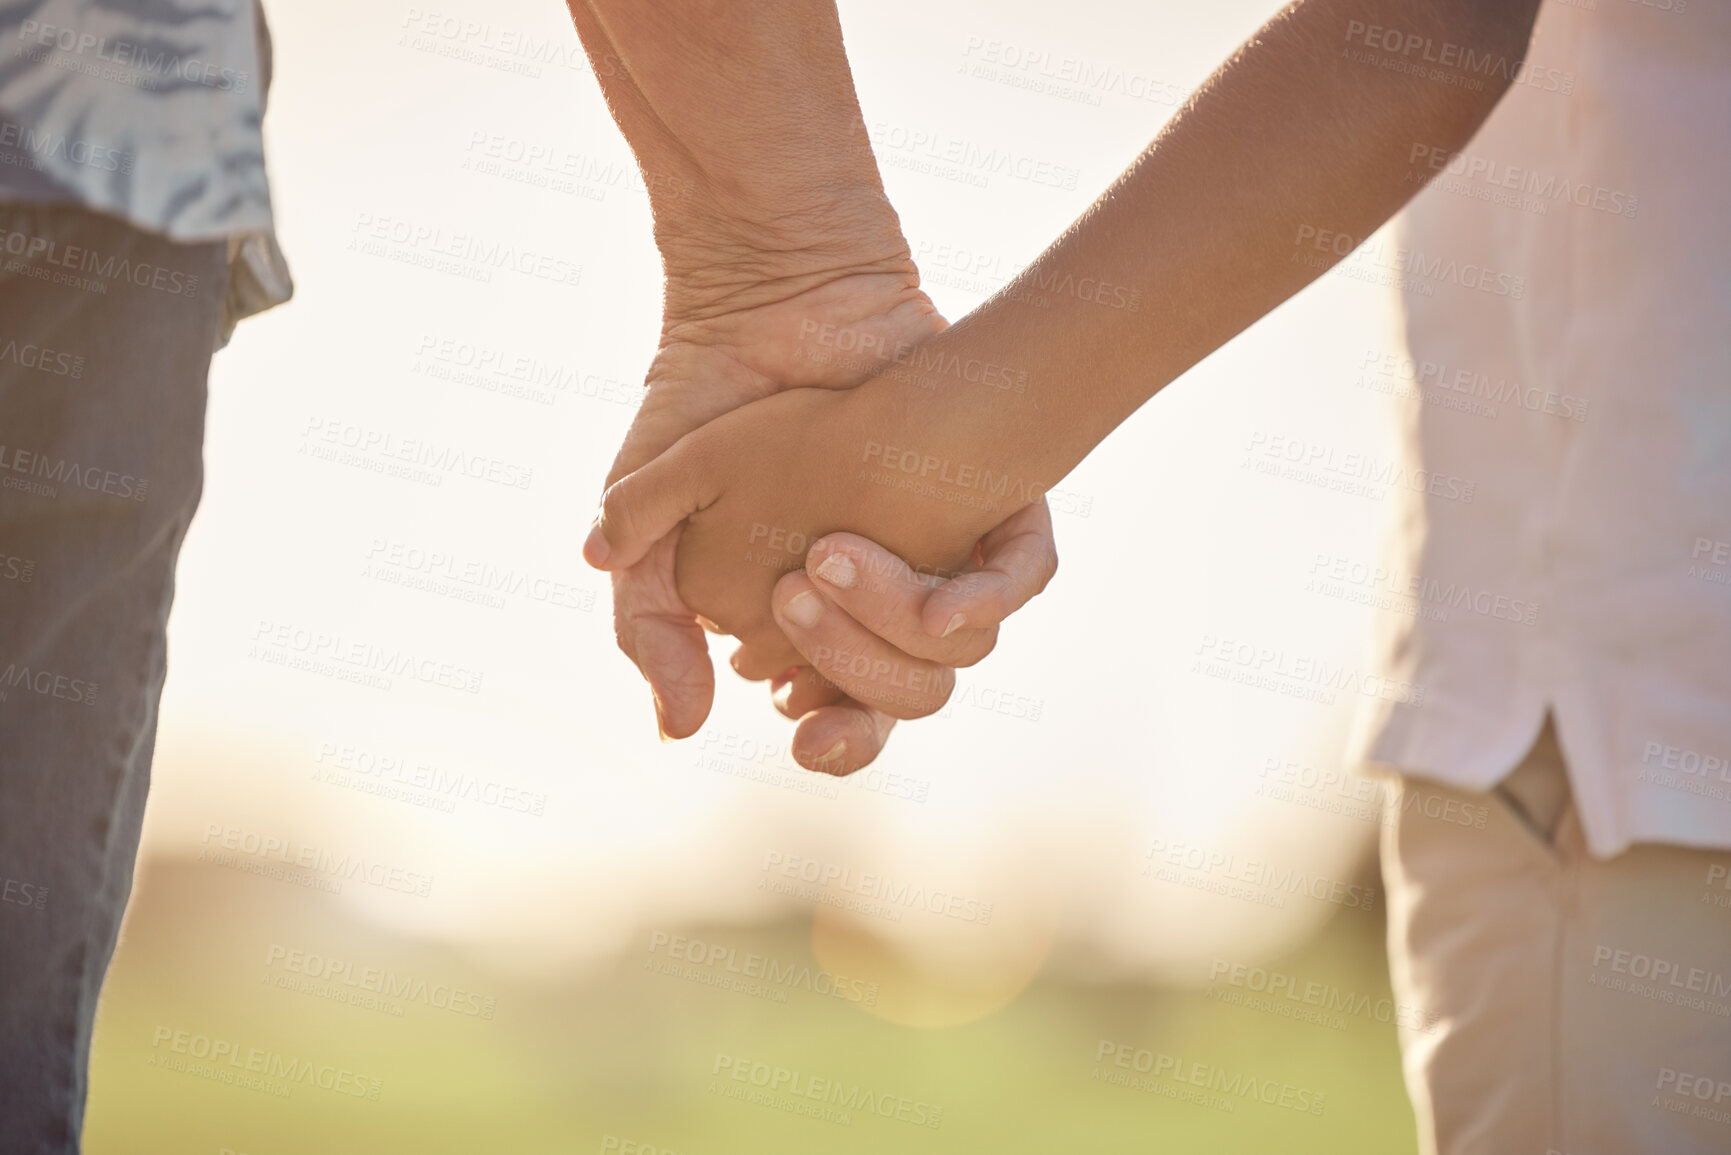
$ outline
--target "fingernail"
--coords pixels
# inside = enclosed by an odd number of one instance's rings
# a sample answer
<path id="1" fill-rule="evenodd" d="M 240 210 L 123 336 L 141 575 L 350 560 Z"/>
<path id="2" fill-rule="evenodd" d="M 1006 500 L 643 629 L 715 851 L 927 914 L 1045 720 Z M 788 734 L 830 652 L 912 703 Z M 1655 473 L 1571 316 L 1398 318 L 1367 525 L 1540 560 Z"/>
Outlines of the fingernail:
<path id="1" fill-rule="evenodd" d="M 588 564 L 597 569 L 603 568 L 610 552 L 610 547 L 598 521 L 593 524 L 582 548 L 582 553 Z"/>
<path id="2" fill-rule="evenodd" d="M 856 567 L 847 554 L 838 551 L 828 555 L 815 569 L 815 576 L 828 583 L 842 589 L 853 589 L 857 583 Z"/>
<path id="3" fill-rule="evenodd" d="M 802 629 L 810 629 L 818 622 L 822 613 L 821 597 L 807 589 L 797 594 L 782 606 L 781 613 L 792 623 Z"/>
<path id="4" fill-rule="evenodd" d="M 815 764 L 823 765 L 839 761 L 845 756 L 847 748 L 847 742 L 845 738 L 839 739 L 822 754 L 812 759 Z"/>
<path id="5" fill-rule="evenodd" d="M 941 637 L 947 637 L 963 626 L 965 619 L 965 614 L 961 612 L 957 612 L 950 618 L 943 631 Z"/>

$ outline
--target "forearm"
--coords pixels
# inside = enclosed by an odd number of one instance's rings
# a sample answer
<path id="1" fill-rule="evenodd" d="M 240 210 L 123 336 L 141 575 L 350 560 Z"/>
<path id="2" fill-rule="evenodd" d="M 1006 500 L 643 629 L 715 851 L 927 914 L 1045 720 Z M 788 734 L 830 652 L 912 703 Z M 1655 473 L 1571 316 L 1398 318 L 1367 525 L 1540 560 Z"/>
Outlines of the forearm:
<path id="1" fill-rule="evenodd" d="M 911 271 L 912 262 L 895 213 L 885 196 L 857 101 L 833 3 L 810 0 L 569 0 L 570 9 L 611 111 L 644 173 L 669 286 L 669 313 L 697 319 L 718 308 L 738 309 L 791 296 L 839 273 Z"/>
<path id="2" fill-rule="evenodd" d="M 899 367 L 867 386 L 899 413 L 907 448 L 1027 480 L 1029 489 L 1052 484 L 1155 392 L 1313 280 L 1390 217 L 1431 176 L 1430 166 L 1412 163 L 1416 145 L 1459 149 L 1487 117 L 1526 47 L 1535 0 L 1488 3 L 1392 3 L 1375 0 L 1306 0 L 1270 22 L 1221 69 L 1139 158 L 1064 235 L 995 297 L 924 347 L 902 351 Z M 1505 60 L 1480 91 L 1385 70 L 1349 57 L 1347 32 L 1353 21 L 1394 27 Z M 985 365 L 993 384 L 968 383 L 962 367 Z M 1331 235 L 1350 239 L 1336 246 L 1307 243 Z"/>

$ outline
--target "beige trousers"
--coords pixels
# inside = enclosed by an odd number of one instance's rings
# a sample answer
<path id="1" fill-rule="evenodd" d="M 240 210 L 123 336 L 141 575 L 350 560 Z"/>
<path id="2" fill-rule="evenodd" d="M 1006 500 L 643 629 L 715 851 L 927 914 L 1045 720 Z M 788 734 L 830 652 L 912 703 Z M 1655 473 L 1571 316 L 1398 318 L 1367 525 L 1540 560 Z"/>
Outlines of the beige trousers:
<path id="1" fill-rule="evenodd" d="M 1642 845 L 1606 862 L 1588 856 L 1554 736 L 1549 723 L 1520 767 L 1490 794 L 1476 795 L 1410 777 L 1391 793 L 1382 846 L 1392 982 L 1396 998 L 1424 1011 L 1401 1029 L 1403 1067 L 1426 1155 L 1723 1155 L 1731 1148 L 1731 853 Z"/>

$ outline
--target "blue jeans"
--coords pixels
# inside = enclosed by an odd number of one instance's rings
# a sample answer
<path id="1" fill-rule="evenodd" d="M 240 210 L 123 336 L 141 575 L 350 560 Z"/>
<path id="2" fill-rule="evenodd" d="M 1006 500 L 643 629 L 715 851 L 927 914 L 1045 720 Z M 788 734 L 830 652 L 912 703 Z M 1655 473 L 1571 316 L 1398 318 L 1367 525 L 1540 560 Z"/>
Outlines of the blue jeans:
<path id="1" fill-rule="evenodd" d="M 225 243 L 177 244 L 76 207 L 0 203 L 0 1151 L 10 1155 L 77 1153 L 97 1000 L 131 887 L 165 671 L 165 634 L 177 554 L 200 495 L 207 373 L 228 278 Z"/>

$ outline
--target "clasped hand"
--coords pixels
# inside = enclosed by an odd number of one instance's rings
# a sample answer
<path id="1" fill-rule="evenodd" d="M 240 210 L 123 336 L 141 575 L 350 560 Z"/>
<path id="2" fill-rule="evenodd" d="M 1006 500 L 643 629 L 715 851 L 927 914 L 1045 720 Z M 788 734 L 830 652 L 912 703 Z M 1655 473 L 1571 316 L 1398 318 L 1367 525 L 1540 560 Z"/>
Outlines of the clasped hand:
<path id="1" fill-rule="evenodd" d="M 1042 588 L 1056 566 L 1044 501 L 995 497 L 928 468 L 931 458 L 897 448 L 932 436 L 919 426 L 918 388 L 889 374 L 852 389 L 787 388 L 714 417 L 609 486 L 585 552 L 591 563 L 619 574 L 646 565 L 667 571 L 681 606 L 742 643 L 732 665 L 743 677 L 775 680 L 783 712 L 802 721 L 795 755 L 809 767 L 845 774 L 872 760 L 893 718 L 919 718 L 941 708 L 954 686 L 954 667 L 972 664 L 991 652 L 998 622 Z"/>

